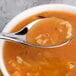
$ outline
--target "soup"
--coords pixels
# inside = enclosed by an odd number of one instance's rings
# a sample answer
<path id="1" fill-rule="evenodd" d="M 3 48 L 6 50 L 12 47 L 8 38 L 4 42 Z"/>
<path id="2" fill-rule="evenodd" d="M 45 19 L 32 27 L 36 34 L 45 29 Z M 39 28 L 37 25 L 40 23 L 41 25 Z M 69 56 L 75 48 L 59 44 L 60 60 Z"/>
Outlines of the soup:
<path id="1" fill-rule="evenodd" d="M 16 25 L 10 32 L 16 32 L 22 28 L 29 23 L 35 20 L 45 18 L 55 17 L 63 19 L 69 22 L 70 22 L 74 29 L 74 36 L 70 43 L 68 43 L 68 44 L 61 47 L 55 48 L 44 48 L 46 49 L 42 48 L 37 48 L 29 46 L 23 45 L 18 43 L 7 41 L 5 41 L 3 50 L 4 62 L 8 72 L 10 75 L 11 76 L 75 76 L 76 74 L 76 14 L 68 13 L 69 12 L 53 11 L 45 11 L 47 12 L 43 12 L 32 16 L 28 18 L 27 18 Z"/>
<path id="2" fill-rule="evenodd" d="M 48 47 L 52 46 L 59 45 L 68 41 L 72 36 L 72 26 L 69 22 L 59 18 L 53 17 L 49 18 L 45 18 L 42 20 L 34 24 L 28 32 L 26 36 L 26 42 L 31 44 L 41 46 L 45 46 L 47 47 L 50 46 Z"/>

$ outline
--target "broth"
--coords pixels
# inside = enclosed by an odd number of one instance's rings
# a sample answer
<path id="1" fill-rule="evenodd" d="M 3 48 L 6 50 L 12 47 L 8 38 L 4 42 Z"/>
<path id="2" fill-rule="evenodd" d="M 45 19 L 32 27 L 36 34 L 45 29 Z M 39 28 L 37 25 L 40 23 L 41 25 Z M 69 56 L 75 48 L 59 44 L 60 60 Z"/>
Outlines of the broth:
<path id="1" fill-rule="evenodd" d="M 71 42 L 66 45 L 65 45 L 61 47 L 55 48 L 49 49 L 51 48 L 46 49 L 48 48 L 43 49 L 41 48 L 37 48 L 33 47 L 20 44 L 13 42 L 7 41 L 6 40 L 4 44 L 3 51 L 5 53 L 3 53 L 5 65 L 9 74 L 11 75 L 9 76 L 76 76 L 76 65 L 75 67 L 76 63 L 76 14 L 68 13 L 69 12 L 53 11 L 45 11 L 47 12 L 43 12 L 32 16 L 28 18 L 27 18 L 16 25 L 11 31 L 12 32 L 16 32 L 22 28 L 29 23 L 35 20 L 43 18 L 56 17 L 63 19 L 70 22 L 72 25 L 74 29 L 74 36 Z"/>
<path id="2" fill-rule="evenodd" d="M 26 36 L 26 41 L 24 41 L 30 44 L 41 46 L 45 46 L 48 47 L 62 44 L 68 41 L 72 36 L 72 26 L 69 22 L 59 18 L 53 17 L 49 18 L 46 18 L 40 21 L 33 25 L 29 31 L 28 32 Z"/>

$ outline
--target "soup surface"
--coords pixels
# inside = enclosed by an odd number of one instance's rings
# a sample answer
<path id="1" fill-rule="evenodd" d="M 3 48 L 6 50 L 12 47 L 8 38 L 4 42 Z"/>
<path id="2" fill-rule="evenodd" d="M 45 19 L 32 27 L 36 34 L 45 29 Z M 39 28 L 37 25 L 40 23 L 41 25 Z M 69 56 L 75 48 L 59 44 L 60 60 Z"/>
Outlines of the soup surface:
<path id="1" fill-rule="evenodd" d="M 61 47 L 55 48 L 50 49 L 52 48 L 50 48 L 46 49 L 48 48 L 43 49 L 45 48 L 37 48 L 33 47 L 20 44 L 14 42 L 6 41 L 5 40 L 3 51 L 5 53 L 3 53 L 5 65 L 9 74 L 11 75 L 9 76 L 76 76 L 76 14 L 68 13 L 69 12 L 53 11 L 45 11 L 47 12 L 43 12 L 32 16 L 28 18 L 27 18 L 16 25 L 10 32 L 16 32 L 22 28 L 29 23 L 35 20 L 43 18 L 56 17 L 63 19 L 71 23 L 73 27 L 74 31 L 74 36 L 70 43 L 68 43 L 68 44 Z"/>

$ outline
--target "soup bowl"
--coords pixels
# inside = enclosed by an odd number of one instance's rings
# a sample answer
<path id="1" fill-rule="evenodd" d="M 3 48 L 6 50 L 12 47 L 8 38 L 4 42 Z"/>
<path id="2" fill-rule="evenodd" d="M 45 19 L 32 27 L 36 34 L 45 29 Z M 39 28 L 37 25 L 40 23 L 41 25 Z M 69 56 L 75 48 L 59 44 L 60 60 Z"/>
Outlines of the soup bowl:
<path id="1" fill-rule="evenodd" d="M 72 13 L 76 13 L 76 7 L 64 4 L 45 4 L 43 5 L 37 6 L 26 10 L 15 17 L 6 25 L 2 32 L 4 32 L 8 33 L 11 29 L 15 27 L 15 25 L 19 23 L 21 21 L 28 17 L 41 12 L 48 11 L 63 11 Z M 7 71 L 5 64 L 4 65 L 3 52 L 4 40 L 0 40 L 0 68 L 4 76 L 10 76 L 8 72 Z"/>

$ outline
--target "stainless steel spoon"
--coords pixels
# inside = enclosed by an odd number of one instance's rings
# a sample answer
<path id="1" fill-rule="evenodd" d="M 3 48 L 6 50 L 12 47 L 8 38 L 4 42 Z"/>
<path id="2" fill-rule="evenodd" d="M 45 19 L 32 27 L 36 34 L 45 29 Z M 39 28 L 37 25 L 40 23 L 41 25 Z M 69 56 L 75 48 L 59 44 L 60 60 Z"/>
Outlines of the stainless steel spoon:
<path id="1" fill-rule="evenodd" d="M 25 26 L 24 28 L 17 32 L 13 33 L 0 33 L 0 39 L 2 39 L 15 42 L 26 45 L 34 47 L 43 48 L 54 48 L 62 46 L 70 42 L 72 38 L 72 36 L 70 39 L 63 43 L 59 45 L 52 46 L 48 47 L 43 46 L 39 46 L 27 43 L 26 41 L 26 37 L 27 33 L 34 24 L 44 19 L 40 19 L 38 20 L 37 20 Z"/>

